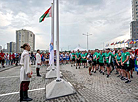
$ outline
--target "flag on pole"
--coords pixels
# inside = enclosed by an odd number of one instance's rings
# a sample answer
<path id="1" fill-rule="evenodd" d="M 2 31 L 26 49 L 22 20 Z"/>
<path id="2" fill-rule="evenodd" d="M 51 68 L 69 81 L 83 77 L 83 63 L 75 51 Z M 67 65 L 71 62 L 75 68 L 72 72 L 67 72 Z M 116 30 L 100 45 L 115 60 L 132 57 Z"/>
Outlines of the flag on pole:
<path id="1" fill-rule="evenodd" d="M 114 41 L 113 43 L 110 44 L 113 45 L 114 45 Z"/>
<path id="2" fill-rule="evenodd" d="M 50 43 L 50 45 L 49 49 L 50 55 L 49 63 L 51 66 L 52 63 L 53 58 L 54 60 L 54 52 L 53 47 L 53 43 Z"/>
<path id="3" fill-rule="evenodd" d="M 128 43 L 129 42 L 129 38 L 128 40 L 124 43 Z"/>
<path id="4" fill-rule="evenodd" d="M 39 18 L 39 22 L 40 22 L 44 21 L 45 17 L 48 18 L 48 17 L 52 17 L 52 12 L 51 7 Z"/>

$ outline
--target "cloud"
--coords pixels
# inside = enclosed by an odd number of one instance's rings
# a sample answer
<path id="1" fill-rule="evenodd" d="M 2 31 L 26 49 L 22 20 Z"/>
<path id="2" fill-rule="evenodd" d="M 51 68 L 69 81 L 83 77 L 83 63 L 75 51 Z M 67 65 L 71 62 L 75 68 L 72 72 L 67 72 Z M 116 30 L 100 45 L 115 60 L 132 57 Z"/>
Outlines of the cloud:
<path id="1" fill-rule="evenodd" d="M 86 48 L 86 36 L 81 35 L 88 32 L 89 33 L 93 35 L 89 37 L 89 47 L 90 49 L 101 48 L 103 47 L 103 42 L 106 43 L 110 43 L 113 41 L 118 40 L 122 40 L 124 36 L 125 37 L 128 38 L 131 19 L 131 2 L 129 1 L 123 0 L 119 0 L 117 3 L 116 0 L 60 0 L 60 48 L 62 48 L 66 51 L 68 49 L 68 45 L 71 45 L 69 49 L 73 49 L 79 45 L 80 44 L 82 48 Z M 39 18 L 51 5 L 51 0 L 47 1 L 43 0 L 40 1 L 36 0 L 29 0 L 25 3 L 24 0 L 0 0 L 0 10 L 1 8 L 0 15 L 0 36 L 6 33 L 5 38 L 1 39 L 1 45 L 4 45 L 3 44 L 11 41 L 15 41 L 15 31 L 21 29 L 26 29 L 30 30 L 36 34 L 36 48 L 43 49 L 47 49 L 49 45 L 50 40 L 51 24 L 51 20 L 50 18 L 46 18 L 44 22 L 40 23 L 38 22 Z M 13 38 L 9 38 L 12 34 Z M 55 36 L 55 41 L 56 39 L 56 35 Z M 56 30 L 55 33 L 56 34 Z"/>

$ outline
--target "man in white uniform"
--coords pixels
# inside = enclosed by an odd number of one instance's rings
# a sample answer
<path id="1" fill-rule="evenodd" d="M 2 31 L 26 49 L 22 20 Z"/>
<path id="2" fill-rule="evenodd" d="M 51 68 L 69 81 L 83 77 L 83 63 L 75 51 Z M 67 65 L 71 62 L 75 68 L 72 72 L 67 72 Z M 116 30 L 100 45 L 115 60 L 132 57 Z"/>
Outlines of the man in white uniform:
<path id="1" fill-rule="evenodd" d="M 37 50 L 36 59 L 36 72 L 38 77 L 41 77 L 40 72 L 39 74 L 41 63 L 41 61 L 40 50 Z"/>
<path id="2" fill-rule="evenodd" d="M 20 82 L 21 80 L 20 89 L 20 101 L 32 101 L 32 99 L 28 97 L 28 92 L 30 80 L 31 76 L 32 78 L 32 73 L 30 63 L 30 59 L 29 54 L 30 48 L 29 44 L 25 44 L 22 46 L 20 47 L 24 49 L 24 50 L 21 56 L 20 63 L 21 67 L 22 66 L 20 70 Z"/>

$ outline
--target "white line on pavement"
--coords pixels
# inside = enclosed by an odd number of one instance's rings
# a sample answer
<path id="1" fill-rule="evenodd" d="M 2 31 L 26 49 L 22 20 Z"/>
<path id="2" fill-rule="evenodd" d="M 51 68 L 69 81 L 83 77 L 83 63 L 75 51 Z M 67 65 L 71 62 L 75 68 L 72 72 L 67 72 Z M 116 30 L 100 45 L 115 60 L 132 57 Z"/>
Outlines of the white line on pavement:
<path id="1" fill-rule="evenodd" d="M 8 76 L 6 77 L 0 77 L 0 79 L 5 78 L 9 78 L 20 77 L 18 76 Z"/>
<path id="2" fill-rule="evenodd" d="M 5 96 L 16 94 L 19 94 L 19 92 L 12 92 L 12 93 L 0 94 L 0 97 Z M 37 88 L 39 89 L 35 89 L 29 90 L 30 92 L 35 91 L 44 90 L 46 88 Z"/>

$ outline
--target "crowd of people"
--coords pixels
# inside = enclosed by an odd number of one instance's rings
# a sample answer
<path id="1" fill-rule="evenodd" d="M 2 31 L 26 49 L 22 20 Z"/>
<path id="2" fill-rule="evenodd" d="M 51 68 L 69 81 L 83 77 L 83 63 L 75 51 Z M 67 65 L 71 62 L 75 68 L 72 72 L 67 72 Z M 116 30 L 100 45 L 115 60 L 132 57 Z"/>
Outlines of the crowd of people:
<path id="1" fill-rule="evenodd" d="M 6 66 L 10 66 L 13 65 L 18 66 L 21 58 L 21 53 L 4 53 L 1 49 L 0 56 L 0 68 L 5 68 L 5 64 Z M 42 51 L 41 56 L 41 58 L 42 64 L 48 66 L 49 64 L 49 53 L 47 52 L 48 53 L 43 53 Z M 30 52 L 32 53 L 29 53 L 31 64 L 31 65 L 35 65 L 36 61 L 36 53 Z"/>
<path id="2" fill-rule="evenodd" d="M 89 49 L 88 53 L 87 51 L 79 51 L 79 50 L 75 52 L 73 50 L 71 53 L 71 57 L 70 55 L 71 61 L 71 67 L 74 66 L 76 66 L 76 69 L 80 69 L 80 66 L 84 66 L 82 67 L 87 68 L 89 66 L 89 75 L 92 75 L 92 73 L 96 73 L 96 72 L 98 69 L 101 74 L 105 75 L 105 71 L 106 73 L 106 77 L 109 78 L 113 70 L 115 70 L 118 75 L 117 77 L 120 77 L 121 80 L 126 80 L 125 83 L 129 83 L 132 81 L 129 79 L 133 78 L 133 74 L 135 66 L 136 67 L 138 67 L 137 63 L 138 61 L 138 52 L 137 50 L 133 50 L 129 48 L 123 48 L 119 50 L 116 49 L 112 50 L 108 48 L 109 49 L 104 50 L 100 50 L 96 49 L 91 51 Z M 87 65 L 88 63 L 89 65 Z M 138 72 L 137 73 L 138 75 Z"/>

